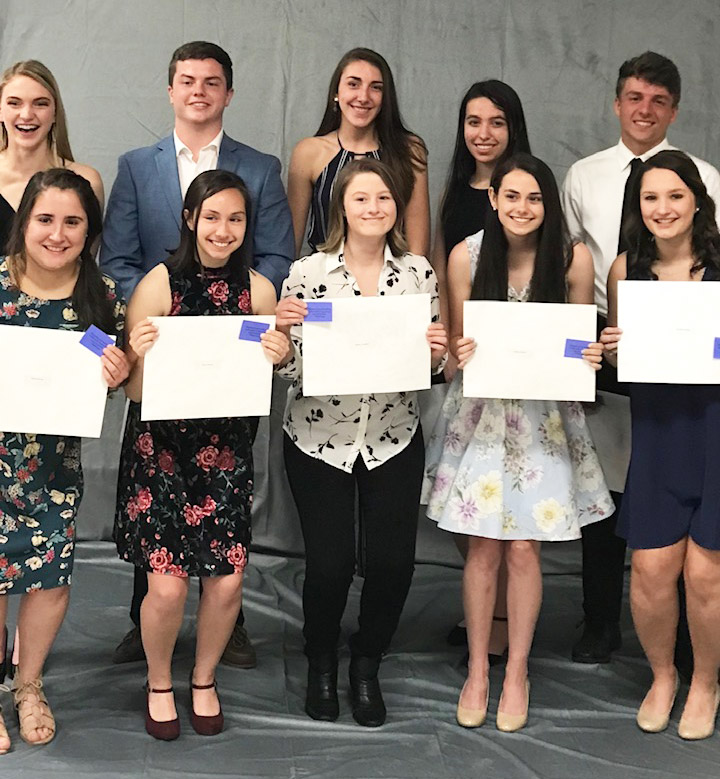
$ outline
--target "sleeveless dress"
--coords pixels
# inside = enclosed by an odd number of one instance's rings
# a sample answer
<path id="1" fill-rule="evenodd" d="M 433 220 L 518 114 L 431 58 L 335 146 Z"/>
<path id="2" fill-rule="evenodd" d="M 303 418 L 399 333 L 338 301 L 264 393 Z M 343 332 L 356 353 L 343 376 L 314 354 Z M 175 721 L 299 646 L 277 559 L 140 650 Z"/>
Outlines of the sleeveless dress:
<path id="1" fill-rule="evenodd" d="M 467 182 L 454 200 L 453 206 L 448 213 L 443 229 L 443 237 L 446 255 L 449 255 L 453 248 L 464 239 L 484 229 L 486 218 L 491 209 L 488 193 L 488 189 L 475 189 Z"/>
<path id="2" fill-rule="evenodd" d="M 720 385 L 647 384 L 629 383 L 632 436 L 632 444 L 628 474 L 616 532 L 626 539 L 630 548 L 637 549 L 661 548 L 675 543 L 687 535 L 705 549 L 720 550 Z M 707 267 L 700 283 L 720 280 L 718 273 Z M 637 278 L 629 267 L 628 279 Z"/>
<path id="3" fill-rule="evenodd" d="M 0 194 L 0 256 L 4 256 L 7 252 L 7 244 L 10 231 L 16 212 L 4 197 Z"/>
<path id="4" fill-rule="evenodd" d="M 340 171 L 349 163 L 355 159 L 364 157 L 380 160 L 381 154 L 379 149 L 364 153 L 356 153 L 343 148 L 338 138 L 339 151 L 324 168 L 314 183 L 311 199 L 311 204 L 310 222 L 307 240 L 312 253 L 318 252 L 318 247 L 325 242 L 327 235 L 327 226 L 330 201 L 335 182 Z"/>
<path id="5" fill-rule="evenodd" d="M 582 405 L 578 402 L 567 402 L 464 398 L 462 394 L 462 371 L 458 371 L 449 389 L 441 415 L 431 435 L 426 452 L 426 469 L 422 500 L 428 504 L 427 514 L 443 529 L 456 533 L 503 540 L 565 541 L 580 538 L 580 528 L 609 516 L 614 509 L 585 421 Z M 478 259 L 483 232 L 467 238 L 473 275 Z M 527 300 L 529 289 L 518 293 L 510 287 L 507 300 L 522 302 Z"/>
<path id="6" fill-rule="evenodd" d="M 252 447 L 258 424 L 256 417 L 156 421 L 140 421 L 141 403 L 130 403 L 120 461 L 114 537 L 120 557 L 145 571 L 180 576 L 215 576 L 242 572 L 247 562 L 251 533 L 251 512 L 253 481 Z M 247 269 L 240 283 L 231 279 L 227 269 L 205 269 L 186 277 L 170 273 L 172 299 L 171 316 L 251 314 L 250 279 Z"/>
<path id="7" fill-rule="evenodd" d="M 0 431 L 0 595 L 28 592 L 71 584 L 75 533 L 75 519 L 83 493 L 83 477 L 80 458 L 80 438 L 74 437 Z M 21 292 L 11 284 L 7 263 L 3 257 L 0 261 L 0 327 L 8 325 L 39 327 L 62 330 L 78 330 L 79 326 L 71 299 L 47 300 L 35 298 Z M 121 336 L 124 324 L 125 305 L 115 294 L 115 282 L 103 276 L 109 299 L 114 302 L 115 335 Z"/>

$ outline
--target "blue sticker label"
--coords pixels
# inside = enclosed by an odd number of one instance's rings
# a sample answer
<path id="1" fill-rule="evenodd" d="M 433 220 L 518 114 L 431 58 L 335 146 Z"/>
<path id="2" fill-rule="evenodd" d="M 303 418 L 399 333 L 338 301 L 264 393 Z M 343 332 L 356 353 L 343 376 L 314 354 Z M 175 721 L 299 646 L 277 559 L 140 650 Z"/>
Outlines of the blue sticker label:
<path id="1" fill-rule="evenodd" d="M 720 338 L 715 337 L 714 342 L 713 359 L 720 359 Z"/>
<path id="2" fill-rule="evenodd" d="M 582 359 L 582 350 L 588 347 L 591 342 L 580 340 L 570 339 L 566 339 L 564 356 L 566 357 Z"/>
<path id="3" fill-rule="evenodd" d="M 84 346 L 96 355 L 101 356 L 106 347 L 113 344 L 114 340 L 100 329 L 93 325 L 91 325 L 78 343 Z"/>
<path id="4" fill-rule="evenodd" d="M 306 322 L 332 322 L 332 302 L 322 301 L 306 301 L 308 312 L 304 320 Z"/>
<path id="5" fill-rule="evenodd" d="M 260 335 L 269 329 L 269 324 L 250 320 L 243 321 L 239 335 L 239 339 L 250 341 L 259 342 L 261 341 Z"/>

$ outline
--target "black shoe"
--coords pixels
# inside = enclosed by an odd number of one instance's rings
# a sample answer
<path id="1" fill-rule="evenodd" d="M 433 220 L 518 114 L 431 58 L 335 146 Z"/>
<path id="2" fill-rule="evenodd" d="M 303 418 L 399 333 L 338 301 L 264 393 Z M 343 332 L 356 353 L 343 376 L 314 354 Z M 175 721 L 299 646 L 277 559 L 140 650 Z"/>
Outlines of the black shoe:
<path id="1" fill-rule="evenodd" d="M 446 637 L 447 644 L 451 646 L 467 646 L 468 641 L 467 638 L 467 631 L 466 627 L 458 623 L 451 628 Z"/>
<path id="2" fill-rule="evenodd" d="M 6 626 L 4 629 L 4 642 L 3 644 L 4 648 L 1 656 L 0 657 L 0 685 L 4 682 L 7 672 L 7 660 L 8 638 L 8 630 Z"/>
<path id="3" fill-rule="evenodd" d="M 244 626 L 236 624 L 232 632 L 221 658 L 220 662 L 227 665 L 243 669 L 251 669 L 257 667 L 257 661 L 256 652 Z"/>
<path id="4" fill-rule="evenodd" d="M 337 680 L 338 664 L 336 652 L 309 658 L 306 698 L 305 703 L 305 711 L 313 720 L 335 722 L 339 715 L 339 705 L 337 691 Z"/>
<path id="5" fill-rule="evenodd" d="M 380 662 L 380 658 L 352 656 L 349 669 L 350 694 L 353 717 L 358 724 L 365 727 L 380 727 L 386 720 L 386 709 L 377 677 Z"/>
<path id="6" fill-rule="evenodd" d="M 145 655 L 139 627 L 135 626 L 126 634 L 116 648 L 112 660 L 113 664 L 119 664 L 138 661 L 145 659 Z"/>
<path id="7" fill-rule="evenodd" d="M 622 640 L 618 623 L 611 623 L 585 618 L 583 635 L 572 648 L 571 656 L 574 662 L 588 664 L 607 663 L 611 661 L 612 652 L 621 648 Z"/>

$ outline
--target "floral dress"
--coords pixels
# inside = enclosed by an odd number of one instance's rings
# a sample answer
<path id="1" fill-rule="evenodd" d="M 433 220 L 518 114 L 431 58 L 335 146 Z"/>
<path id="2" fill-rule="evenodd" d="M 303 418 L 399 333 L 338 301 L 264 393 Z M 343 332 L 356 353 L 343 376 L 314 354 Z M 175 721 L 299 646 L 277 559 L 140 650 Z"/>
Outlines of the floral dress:
<path id="1" fill-rule="evenodd" d="M 83 478 L 80 459 L 80 439 L 75 437 L 13 432 L 0 432 L 0 594 L 22 593 L 70 584 L 73 562 L 76 517 L 83 491 Z M 0 261 L 0 326 L 9 325 L 29 326 L 65 330 L 76 330 L 80 327 L 70 299 L 45 300 L 27 296 L 11 284 L 7 262 L 3 257 Z M 121 336 L 124 323 L 125 304 L 116 296 L 114 281 L 103 276 L 109 299 L 113 301 L 117 337 Z"/>
<path id="2" fill-rule="evenodd" d="M 609 516 L 614 509 L 587 427 L 582 406 L 579 402 L 569 402 L 463 398 L 462 371 L 458 371 L 450 387 L 440 416 L 427 445 L 423 500 L 428 506 L 427 513 L 441 528 L 458 533 L 502 540 L 562 541 L 579 538 L 581 527 Z M 479 255 L 481 232 L 467 239 L 473 273 Z M 517 293 L 511 286 L 508 300 L 519 302 L 527 301 L 529 288 Z"/>
<path id="3" fill-rule="evenodd" d="M 252 447 L 258 424 L 256 417 L 157 421 L 140 421 L 140 403 L 130 403 L 121 454 L 114 537 L 120 557 L 145 571 L 180 576 L 214 576 L 242 572 L 247 562 L 251 533 L 251 513 L 253 478 Z M 227 269 L 205 269 L 186 277 L 170 273 L 172 299 L 171 316 L 251 314 L 249 272 L 245 272 L 240 282 L 231 279 Z"/>

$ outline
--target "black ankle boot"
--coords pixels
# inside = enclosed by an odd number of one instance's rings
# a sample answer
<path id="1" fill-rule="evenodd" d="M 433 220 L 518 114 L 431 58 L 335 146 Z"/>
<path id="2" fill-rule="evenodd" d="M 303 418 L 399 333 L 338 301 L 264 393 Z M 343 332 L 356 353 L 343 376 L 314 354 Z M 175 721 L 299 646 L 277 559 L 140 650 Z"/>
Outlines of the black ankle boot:
<path id="1" fill-rule="evenodd" d="M 350 693 L 353 717 L 358 724 L 367 727 L 379 727 L 386 721 L 386 710 L 377 676 L 380 663 L 380 657 L 372 657 L 352 656 L 349 669 Z"/>
<path id="2" fill-rule="evenodd" d="M 339 706 L 337 692 L 337 680 L 338 662 L 336 653 L 329 653 L 308 658 L 308 675 L 305 708 L 306 713 L 314 720 L 329 721 L 336 721 L 339 715 Z"/>

